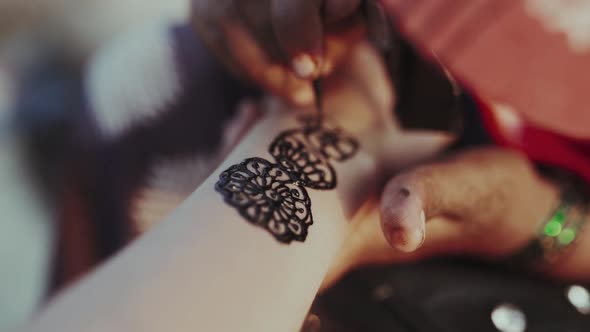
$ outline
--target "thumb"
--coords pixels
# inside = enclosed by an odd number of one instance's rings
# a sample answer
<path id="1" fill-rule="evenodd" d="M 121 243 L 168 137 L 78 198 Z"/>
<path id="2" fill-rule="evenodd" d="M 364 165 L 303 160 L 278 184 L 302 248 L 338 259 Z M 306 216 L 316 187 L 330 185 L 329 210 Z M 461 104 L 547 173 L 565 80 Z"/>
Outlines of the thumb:
<path id="1" fill-rule="evenodd" d="M 502 236 L 502 243 L 490 243 L 490 248 L 506 248 L 516 246 L 533 234 L 536 224 L 548 211 L 541 206 L 550 207 L 556 195 L 552 187 L 540 180 L 526 158 L 514 152 L 498 149 L 481 149 L 464 153 L 446 161 L 417 168 L 394 177 L 385 187 L 380 204 L 381 226 L 387 240 L 390 245 L 404 252 L 411 252 L 421 247 L 427 238 L 428 247 L 435 248 L 436 252 L 454 250 L 464 250 L 471 246 L 482 248 L 488 244 L 481 242 L 484 234 L 487 241 L 493 242 Z"/>

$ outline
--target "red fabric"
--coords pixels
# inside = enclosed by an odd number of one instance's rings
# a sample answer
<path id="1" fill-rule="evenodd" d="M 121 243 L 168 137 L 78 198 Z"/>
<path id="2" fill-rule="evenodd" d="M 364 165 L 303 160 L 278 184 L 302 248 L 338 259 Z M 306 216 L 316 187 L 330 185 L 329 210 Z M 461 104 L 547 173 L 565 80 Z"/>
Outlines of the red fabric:
<path id="1" fill-rule="evenodd" d="M 525 124 L 521 129 L 519 135 L 513 136 L 506 135 L 501 126 L 496 120 L 489 105 L 480 99 L 476 99 L 480 111 L 486 128 L 494 140 L 500 145 L 516 149 L 525 153 L 532 161 L 560 167 L 576 173 L 590 183 L 590 142 L 572 139 L 543 129 Z"/>
<path id="2" fill-rule="evenodd" d="M 523 151 L 534 161 L 555 165 L 574 171 L 590 182 L 590 90 L 590 34 L 586 24 L 590 6 L 590 0 L 567 1 L 563 0 L 455 0 L 451 1 L 429 0 L 383 0 L 384 4 L 393 16 L 400 29 L 426 57 L 436 57 L 467 87 L 480 97 L 479 103 L 486 126 L 492 136 L 499 144 Z M 517 136 L 507 135 L 499 126 L 489 107 L 488 101 L 509 105 L 526 119 L 526 123 Z"/>

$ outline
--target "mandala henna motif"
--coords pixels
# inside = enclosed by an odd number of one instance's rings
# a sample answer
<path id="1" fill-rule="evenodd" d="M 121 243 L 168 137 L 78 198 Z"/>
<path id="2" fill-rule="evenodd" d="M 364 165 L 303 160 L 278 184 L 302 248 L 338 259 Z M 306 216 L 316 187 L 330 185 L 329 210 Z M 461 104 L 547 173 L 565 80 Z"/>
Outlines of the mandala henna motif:
<path id="1" fill-rule="evenodd" d="M 254 224 L 265 228 L 281 242 L 289 243 L 293 240 L 303 241 L 306 237 L 308 228 L 313 222 L 311 212 L 311 202 L 308 194 L 304 187 L 298 184 L 295 178 L 277 165 L 261 158 L 249 158 L 243 162 L 233 166 L 221 174 L 215 189 L 222 194 L 229 205 L 234 206 L 245 219 Z"/>
<path id="2" fill-rule="evenodd" d="M 359 148 L 358 143 L 353 137 L 345 133 L 339 128 L 335 128 L 324 126 L 318 126 L 317 117 L 313 116 L 300 116 L 299 121 L 304 125 L 303 130 L 307 132 L 308 139 L 315 149 L 319 151 L 324 157 L 338 161 L 343 161 L 353 156 Z"/>
<path id="3" fill-rule="evenodd" d="M 292 130 L 283 133 L 276 138 L 272 143 L 269 149 L 269 153 L 275 158 L 276 162 L 286 169 L 299 181 L 306 187 L 314 189 L 323 190 L 333 189 L 336 185 L 336 176 L 333 168 L 323 154 L 314 149 L 309 138 L 309 134 L 304 130 Z"/>
<path id="4" fill-rule="evenodd" d="M 337 161 L 344 161 L 352 157 L 359 148 L 358 143 L 354 138 L 345 134 L 338 128 L 334 129 L 324 129 L 311 132 L 308 137 L 311 143 L 319 153 L 325 157 L 325 158 Z"/>
<path id="5" fill-rule="evenodd" d="M 232 166 L 222 173 L 215 187 L 223 196 L 226 203 L 234 207 L 248 222 L 266 229 L 280 242 L 289 243 L 294 240 L 303 242 L 307 236 L 309 226 L 313 224 L 310 198 L 305 188 L 327 190 L 335 188 L 337 183 L 336 172 L 328 160 L 343 161 L 352 157 L 360 147 L 355 139 L 345 134 L 339 129 L 327 128 L 317 125 L 317 121 L 304 121 L 303 129 L 294 129 L 283 132 L 272 142 L 269 151 L 277 163 L 260 158 L 249 158 L 239 164 Z"/>

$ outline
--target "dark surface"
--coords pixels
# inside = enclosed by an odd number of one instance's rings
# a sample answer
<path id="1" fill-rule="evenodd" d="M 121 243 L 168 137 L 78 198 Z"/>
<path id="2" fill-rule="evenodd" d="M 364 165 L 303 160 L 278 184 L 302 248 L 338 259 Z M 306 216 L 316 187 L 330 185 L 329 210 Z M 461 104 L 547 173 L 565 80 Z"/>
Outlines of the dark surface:
<path id="1" fill-rule="evenodd" d="M 495 306 L 504 303 L 512 303 L 523 311 L 527 319 L 527 331 L 539 332 L 550 331 L 590 331 L 590 317 L 579 313 L 568 301 L 565 295 L 566 284 L 560 284 L 515 271 L 504 270 L 500 267 L 464 259 L 452 258 L 398 266 L 365 269 L 352 273 L 334 287 L 316 298 L 312 311 L 321 318 L 321 332 L 342 332 L 395 331 L 399 332 L 446 331 L 496 331 L 489 316 Z"/>

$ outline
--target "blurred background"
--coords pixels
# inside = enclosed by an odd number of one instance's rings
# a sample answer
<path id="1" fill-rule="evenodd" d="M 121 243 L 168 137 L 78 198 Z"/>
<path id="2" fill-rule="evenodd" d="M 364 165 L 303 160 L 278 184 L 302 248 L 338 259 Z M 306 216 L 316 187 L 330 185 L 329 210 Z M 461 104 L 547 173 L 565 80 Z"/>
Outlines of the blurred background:
<path id="1" fill-rule="evenodd" d="M 241 117 L 236 106 L 245 98 L 261 93 L 236 81 L 208 53 L 187 23 L 190 0 L 0 0 L 0 217 L 0 332 L 8 331 L 26 321 L 47 299 L 97 265 L 168 213 L 200 184 L 240 135 L 229 120 Z M 477 261 L 445 259 L 422 263 L 382 267 L 354 272 L 316 300 L 312 310 L 322 319 L 322 331 L 436 331 L 427 316 L 444 326 L 460 327 L 468 331 L 495 331 L 489 316 L 507 300 L 525 306 L 538 331 L 586 331 L 590 320 L 590 297 L 584 289 L 586 311 L 576 311 L 564 296 L 564 288 L 571 285 L 543 281 Z M 422 126 L 424 121 L 433 121 L 424 128 L 462 132 L 457 148 L 491 144 L 473 99 L 459 90 L 438 67 L 418 57 L 411 45 L 400 39 L 391 61 L 399 71 L 393 72 L 394 83 L 405 88 L 400 94 L 395 114 L 404 126 Z M 484 321 L 488 330 L 479 329 Z"/>
<path id="2" fill-rule="evenodd" d="M 188 13 L 188 0 L 145 1 L 141 0 L 0 0 L 0 210 L 2 214 L 0 221 L 0 331 L 5 331 L 25 320 L 62 278 L 56 275 L 60 238 L 57 231 L 63 211 L 58 207 L 65 189 L 62 180 L 72 173 L 67 150 L 72 148 L 72 137 L 85 137 L 72 133 L 71 115 L 83 112 L 83 72 L 96 50 L 120 33 L 143 26 L 181 21 Z M 83 234 L 76 228 L 72 238 L 83 238 Z M 82 246 L 73 251 L 84 250 Z"/>

